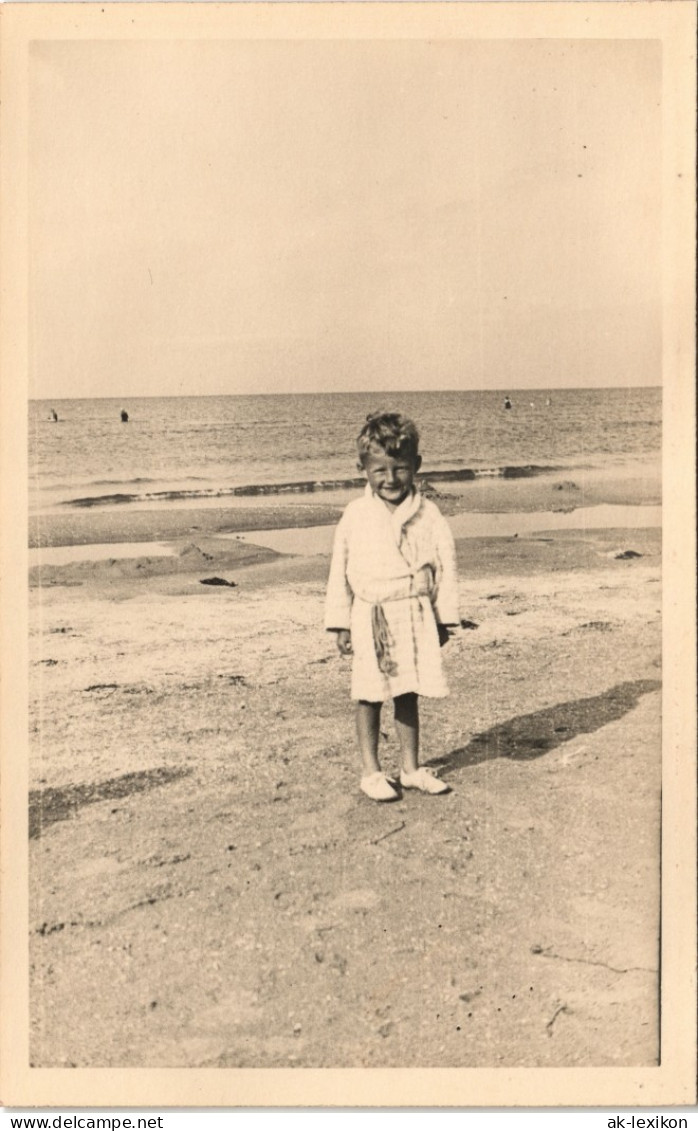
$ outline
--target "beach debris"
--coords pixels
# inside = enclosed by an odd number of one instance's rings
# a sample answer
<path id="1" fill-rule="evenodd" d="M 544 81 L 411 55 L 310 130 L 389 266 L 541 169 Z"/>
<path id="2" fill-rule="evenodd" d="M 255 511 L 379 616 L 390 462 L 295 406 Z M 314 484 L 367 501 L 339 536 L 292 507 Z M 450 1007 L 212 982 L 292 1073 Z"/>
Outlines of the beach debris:
<path id="1" fill-rule="evenodd" d="M 495 600 L 504 599 L 505 595 L 497 593 L 489 595 L 485 598 L 489 601 L 491 600 Z"/>
<path id="2" fill-rule="evenodd" d="M 143 861 L 143 863 L 157 867 L 169 866 L 188 861 L 191 857 L 190 853 L 178 854 L 169 859 L 165 859 L 158 856 L 151 857 L 147 860 Z"/>
<path id="3" fill-rule="evenodd" d="M 376 845 L 391 836 L 403 830 L 406 826 L 406 822 L 403 821 L 397 826 L 389 830 L 385 833 L 374 839 L 369 843 Z"/>
<path id="4" fill-rule="evenodd" d="M 568 748 L 560 757 L 560 764 L 567 767 L 573 760 L 578 758 L 587 752 L 588 746 L 580 746 L 573 749 L 569 749 L 569 743 Z"/>
<path id="5" fill-rule="evenodd" d="M 36 933 L 42 936 L 49 935 L 64 930 L 66 926 L 66 922 L 62 922 L 51 924 L 45 921 L 40 927 L 36 928 L 35 934 Z"/>
<path id="6" fill-rule="evenodd" d="M 460 619 L 460 628 L 465 629 L 473 630 L 478 628 L 479 626 L 476 622 L 466 619 Z"/>
<path id="7" fill-rule="evenodd" d="M 481 986 L 471 991 L 467 991 L 460 994 L 458 999 L 466 1003 L 471 1003 L 475 999 L 482 993 L 483 987 Z"/>
<path id="8" fill-rule="evenodd" d="M 575 626 L 561 633 L 562 636 L 566 637 L 576 632 L 589 630 L 607 632 L 612 631 L 614 626 L 611 622 L 601 621 L 589 621 Z"/>
<path id="9" fill-rule="evenodd" d="M 330 964 L 331 968 L 337 970 L 340 975 L 345 975 L 348 967 L 348 961 L 344 956 L 335 952 Z"/>
<path id="10" fill-rule="evenodd" d="M 617 560 L 625 560 L 637 558 L 644 556 L 640 553 L 630 549 L 629 549 L 618 552 L 615 552 L 613 556 Z"/>
<path id="11" fill-rule="evenodd" d="M 213 586 L 236 587 L 238 583 L 215 576 L 211 578 L 200 579 L 200 584 L 204 585 Z"/>
<path id="12" fill-rule="evenodd" d="M 573 481 L 566 480 L 559 483 L 553 484 L 553 489 L 558 491 L 567 490 L 573 490 L 577 491 L 581 488 Z"/>
<path id="13" fill-rule="evenodd" d="M 573 513 L 577 509 L 575 505 L 566 505 L 564 506 L 555 506 L 551 507 L 551 513 L 555 513 L 566 514 Z"/>
<path id="14" fill-rule="evenodd" d="M 57 660 L 50 658 L 38 661 L 38 663 L 48 666 L 55 666 L 59 663 Z"/>
<path id="15" fill-rule="evenodd" d="M 562 1003 L 556 1009 L 551 1018 L 546 1025 L 546 1030 L 548 1037 L 553 1037 L 553 1027 L 558 1017 L 562 1014 L 569 1014 L 571 1011 L 566 1004 Z"/>
<path id="16" fill-rule="evenodd" d="M 182 557 L 195 555 L 207 561 L 213 561 L 213 555 L 203 550 L 194 543 L 189 543 L 181 549 L 179 556 Z"/>
<path id="17" fill-rule="evenodd" d="M 442 499 L 446 497 L 442 493 L 435 489 L 430 481 L 426 479 L 417 481 L 420 493 L 425 497 L 429 499 Z"/>
<path id="18" fill-rule="evenodd" d="M 119 685 L 115 683 L 97 683 L 99 684 L 90 685 L 84 689 L 84 692 L 109 691 L 117 690 Z"/>
<path id="19" fill-rule="evenodd" d="M 218 678 L 226 679 L 231 685 L 247 687 L 248 685 L 245 677 L 240 674 L 231 674 L 219 673 Z"/>

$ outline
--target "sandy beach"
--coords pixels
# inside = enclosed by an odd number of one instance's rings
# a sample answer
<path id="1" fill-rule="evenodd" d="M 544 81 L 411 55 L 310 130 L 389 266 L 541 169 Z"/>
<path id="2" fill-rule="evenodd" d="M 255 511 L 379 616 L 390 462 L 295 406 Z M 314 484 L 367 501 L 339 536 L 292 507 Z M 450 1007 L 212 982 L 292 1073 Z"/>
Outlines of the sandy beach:
<path id="1" fill-rule="evenodd" d="M 659 810 L 661 762 L 661 502 L 658 468 L 650 462 L 508 482 L 500 480 L 429 488 L 457 532 L 462 626 L 446 647 L 449 700 L 423 704 L 423 756 L 453 788 L 447 797 L 405 796 L 392 805 L 378 806 L 359 793 L 347 669 L 321 625 L 329 530 L 346 500 L 340 493 L 228 506 L 56 511 L 31 518 L 31 863 L 32 1063 L 44 1067 L 652 1066 L 658 1057 Z M 382 753 L 386 770 L 398 767 L 390 713 L 385 711 Z M 277 552 L 274 536 L 296 531 L 295 552 Z M 91 548 L 108 544 L 115 554 L 97 557 Z"/>

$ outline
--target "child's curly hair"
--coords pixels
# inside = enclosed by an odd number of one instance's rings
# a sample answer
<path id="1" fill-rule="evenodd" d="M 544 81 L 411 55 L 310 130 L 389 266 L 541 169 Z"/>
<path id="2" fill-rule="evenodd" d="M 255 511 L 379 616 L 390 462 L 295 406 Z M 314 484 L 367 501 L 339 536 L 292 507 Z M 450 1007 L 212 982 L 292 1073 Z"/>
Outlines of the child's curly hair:
<path id="1" fill-rule="evenodd" d="M 366 457 L 373 446 L 377 446 L 384 450 L 391 457 L 409 457 L 416 459 L 419 447 L 419 433 L 413 421 L 400 413 L 373 413 L 368 415 L 366 421 L 357 438 L 357 447 L 360 464 L 364 464 Z"/>

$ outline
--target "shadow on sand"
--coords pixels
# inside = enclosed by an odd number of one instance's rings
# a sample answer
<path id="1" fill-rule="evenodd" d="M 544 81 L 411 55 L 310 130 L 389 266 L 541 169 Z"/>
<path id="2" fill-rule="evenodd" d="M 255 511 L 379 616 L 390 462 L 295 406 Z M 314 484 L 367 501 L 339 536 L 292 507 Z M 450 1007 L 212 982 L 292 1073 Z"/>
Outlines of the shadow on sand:
<path id="1" fill-rule="evenodd" d="M 466 746 L 453 750 L 443 757 L 431 760 L 432 764 L 451 770 L 501 758 L 528 761 L 547 753 L 580 734 L 589 734 L 622 717 L 636 706 L 642 696 L 660 688 L 661 681 L 653 679 L 624 682 L 597 696 L 570 701 L 530 714 L 515 717 L 473 737 Z"/>
<path id="2" fill-rule="evenodd" d="M 93 784 L 71 785 L 62 789 L 51 788 L 29 791 L 29 839 L 40 837 L 45 830 L 54 823 L 76 817 L 79 810 L 84 806 L 102 801 L 123 799 L 133 794 L 166 785 L 190 774 L 190 769 L 159 767 L 146 771 L 129 773 L 115 778 Z"/>

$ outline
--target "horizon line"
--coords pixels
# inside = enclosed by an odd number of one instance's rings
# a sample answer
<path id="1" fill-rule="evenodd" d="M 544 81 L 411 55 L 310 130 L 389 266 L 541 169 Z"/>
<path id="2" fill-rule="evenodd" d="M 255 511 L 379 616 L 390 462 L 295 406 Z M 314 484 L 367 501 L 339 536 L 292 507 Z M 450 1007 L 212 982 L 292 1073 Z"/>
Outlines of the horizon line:
<path id="1" fill-rule="evenodd" d="M 269 397 L 286 396 L 304 397 L 327 396 L 371 396 L 452 393 L 483 393 L 504 394 L 508 392 L 528 395 L 536 393 L 542 394 L 578 391 L 599 391 L 617 389 L 638 390 L 663 388 L 663 382 L 654 384 L 624 385 L 590 385 L 523 387 L 509 385 L 495 388 L 465 388 L 459 387 L 428 389 L 421 388 L 396 390 L 386 389 L 329 390 L 323 389 L 295 391 L 237 392 L 209 392 L 187 393 L 180 392 L 160 393 L 61 395 L 27 397 L 29 402 L 77 400 L 127 400 L 131 401 L 147 399 L 194 399 L 208 397 Z"/>

